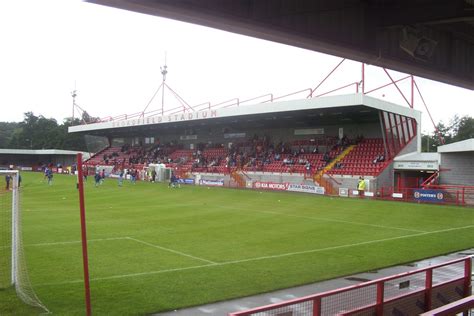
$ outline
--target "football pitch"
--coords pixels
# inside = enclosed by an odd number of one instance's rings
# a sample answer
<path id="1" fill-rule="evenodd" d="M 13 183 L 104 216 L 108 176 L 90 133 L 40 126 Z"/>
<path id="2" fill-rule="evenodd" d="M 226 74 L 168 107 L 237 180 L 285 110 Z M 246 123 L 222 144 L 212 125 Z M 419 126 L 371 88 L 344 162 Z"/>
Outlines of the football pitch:
<path id="1" fill-rule="evenodd" d="M 85 189 L 92 305 L 93 315 L 141 315 L 256 294 L 412 261 L 474 247 L 474 208 L 328 197 L 305 194 L 185 186 L 173 189 L 164 184 L 138 182 L 135 186 L 127 182 L 119 188 L 116 180 L 108 179 L 97 189 L 90 176 Z M 30 280 L 39 298 L 56 315 L 85 315 L 79 208 L 75 177 L 55 175 L 53 186 L 48 186 L 40 173 L 23 173 L 22 192 L 23 238 Z M 0 315 L 38 314 L 37 310 L 22 307 L 13 297 L 12 290 L 0 290 Z"/>

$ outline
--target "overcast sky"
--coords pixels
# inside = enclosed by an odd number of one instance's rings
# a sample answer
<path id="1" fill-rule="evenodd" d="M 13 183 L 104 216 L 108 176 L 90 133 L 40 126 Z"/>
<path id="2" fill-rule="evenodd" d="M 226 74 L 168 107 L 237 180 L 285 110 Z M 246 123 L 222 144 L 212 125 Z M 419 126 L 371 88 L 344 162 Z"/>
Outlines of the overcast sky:
<path id="1" fill-rule="evenodd" d="M 214 104 L 234 98 L 246 99 L 270 93 L 276 96 L 315 87 L 341 59 L 337 57 L 185 23 L 86 3 L 76 0 L 0 1 L 0 93 L 1 121 L 22 121 L 24 112 L 31 111 L 38 115 L 55 118 L 59 122 L 72 115 L 71 90 L 78 89 L 77 103 L 93 116 L 104 117 L 137 112 L 143 110 L 161 83 L 160 67 L 164 62 L 166 52 L 168 69 L 167 84 L 192 106 L 206 102 Z M 442 120 L 446 123 L 454 114 L 474 116 L 474 91 L 459 88 L 420 78 L 416 78 L 435 122 Z M 329 81 L 317 90 L 321 93 L 360 80 L 360 62 L 346 61 Z M 366 66 L 366 90 L 390 82 L 381 68 Z M 407 105 L 394 86 L 389 86 L 370 95 L 403 105 Z M 432 130 L 432 125 L 418 96 L 415 101 L 415 108 L 423 112 L 422 130 Z M 165 109 L 176 106 L 178 102 L 168 92 L 165 96 Z M 161 97 L 157 97 L 150 105 L 149 110 L 161 108 Z M 408 93 L 409 84 L 407 80 L 399 85 Z M 391 71 L 393 77 L 400 78 L 405 75 Z M 356 89 L 350 88 L 338 93 L 353 93 Z M 302 93 L 291 98 L 305 98 Z"/>

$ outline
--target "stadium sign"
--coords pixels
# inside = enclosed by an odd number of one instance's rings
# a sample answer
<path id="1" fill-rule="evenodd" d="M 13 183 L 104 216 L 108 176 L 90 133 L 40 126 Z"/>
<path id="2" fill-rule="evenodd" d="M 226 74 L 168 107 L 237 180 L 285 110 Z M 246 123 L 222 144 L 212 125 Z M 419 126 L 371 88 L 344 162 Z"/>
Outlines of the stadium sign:
<path id="1" fill-rule="evenodd" d="M 144 118 L 139 118 L 119 121 L 115 121 L 111 122 L 113 128 L 120 127 L 126 127 L 147 125 L 174 122 L 178 122 L 185 121 L 202 119 L 213 118 L 217 117 L 217 110 L 210 110 L 206 111 L 202 111 L 185 113 L 176 114 L 161 116 L 155 116 Z"/>
<path id="2" fill-rule="evenodd" d="M 349 189 L 347 188 L 339 188 L 339 196 L 344 197 L 348 197 L 349 195 Z"/>
<path id="3" fill-rule="evenodd" d="M 244 138 L 246 137 L 246 133 L 227 133 L 223 135 L 225 139 L 234 138 Z"/>
<path id="4" fill-rule="evenodd" d="M 288 188 L 289 184 L 287 183 L 268 182 L 256 181 L 255 183 L 254 181 L 253 188 L 256 189 L 264 189 L 271 190 L 286 191 Z"/>
<path id="5" fill-rule="evenodd" d="M 445 194 L 443 191 L 439 190 L 427 190 L 421 189 L 419 190 L 415 190 L 413 194 L 414 199 L 418 201 L 432 202 L 439 203 L 444 202 L 445 198 Z"/>
<path id="6" fill-rule="evenodd" d="M 201 179 L 199 182 L 200 185 L 211 186 L 224 186 L 224 180 L 211 180 Z"/>
<path id="7" fill-rule="evenodd" d="M 190 184 L 194 185 L 195 181 L 193 178 L 187 178 L 181 179 L 182 178 L 178 179 L 178 183 L 183 184 Z"/>
<path id="8" fill-rule="evenodd" d="M 198 136 L 196 135 L 181 135 L 180 138 L 180 140 L 197 140 Z"/>
<path id="9" fill-rule="evenodd" d="M 295 129 L 294 131 L 294 135 L 323 135 L 324 133 L 324 128 L 315 128 L 313 129 Z"/>
<path id="10" fill-rule="evenodd" d="M 288 188 L 287 189 L 288 191 L 299 192 L 309 193 L 325 195 L 325 191 L 324 187 L 322 187 L 311 185 L 290 184 L 289 184 Z"/>
<path id="11" fill-rule="evenodd" d="M 438 164 L 437 162 L 433 162 L 413 161 L 402 161 L 398 162 L 398 161 L 394 163 L 394 169 L 407 170 L 438 170 L 439 168 Z"/>

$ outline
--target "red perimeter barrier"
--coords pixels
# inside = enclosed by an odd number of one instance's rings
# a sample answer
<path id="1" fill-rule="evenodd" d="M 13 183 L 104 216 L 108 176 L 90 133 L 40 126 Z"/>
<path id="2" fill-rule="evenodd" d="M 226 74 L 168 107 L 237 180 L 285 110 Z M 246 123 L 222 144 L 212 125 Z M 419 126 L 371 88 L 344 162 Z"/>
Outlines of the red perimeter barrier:
<path id="1" fill-rule="evenodd" d="M 425 188 L 403 188 L 383 187 L 374 192 L 374 197 L 376 198 L 403 201 L 427 203 L 448 204 L 464 206 L 474 205 L 474 186 L 435 185 L 431 185 Z"/>
<path id="2" fill-rule="evenodd" d="M 420 269 L 344 288 L 304 297 L 288 301 L 256 308 L 245 311 L 230 313 L 229 316 L 269 316 L 312 315 L 316 316 L 323 315 L 416 315 L 467 297 L 471 294 L 471 284 L 472 256 Z"/>

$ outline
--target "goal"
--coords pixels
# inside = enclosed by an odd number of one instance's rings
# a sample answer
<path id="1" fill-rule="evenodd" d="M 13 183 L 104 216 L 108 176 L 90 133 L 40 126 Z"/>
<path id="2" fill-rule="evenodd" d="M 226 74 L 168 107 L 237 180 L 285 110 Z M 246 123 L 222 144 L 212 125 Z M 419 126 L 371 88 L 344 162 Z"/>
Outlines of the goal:
<path id="1" fill-rule="evenodd" d="M 21 213 L 20 175 L 18 171 L 14 170 L 0 170 L 0 249 L 0 289 L 14 288 L 19 298 L 27 304 L 38 307 L 49 313 L 49 311 L 38 298 L 33 290 L 30 282 L 26 265 L 25 254 L 23 247 L 22 236 Z"/>

